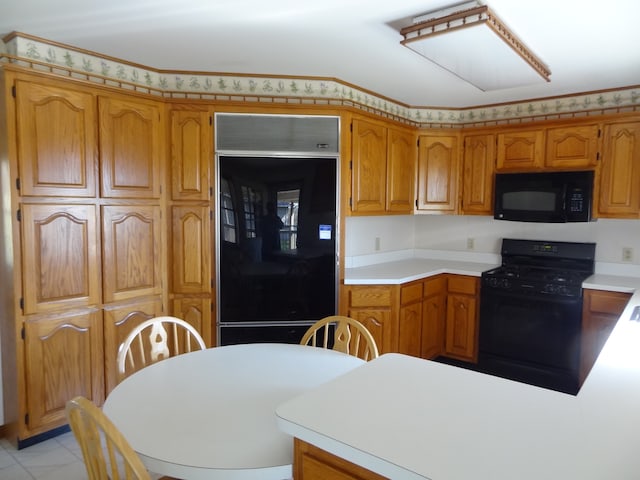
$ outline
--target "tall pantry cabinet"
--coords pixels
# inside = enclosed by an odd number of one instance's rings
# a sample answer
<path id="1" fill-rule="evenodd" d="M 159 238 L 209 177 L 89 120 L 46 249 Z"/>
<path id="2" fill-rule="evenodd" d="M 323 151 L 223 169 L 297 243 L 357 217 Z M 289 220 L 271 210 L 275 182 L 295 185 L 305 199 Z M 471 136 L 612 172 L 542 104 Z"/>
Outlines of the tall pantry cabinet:
<path id="1" fill-rule="evenodd" d="M 152 98 L 122 94 L 4 68 L 3 114 L 7 135 L 2 146 L 2 190 L 4 214 L 11 213 L 11 234 L 5 231 L 3 249 L 6 263 L 3 280 L 12 284 L 14 300 L 3 298 L 2 327 L 5 410 L 5 421 L 11 430 L 9 438 L 20 444 L 31 437 L 65 424 L 64 403 L 75 395 L 84 395 L 99 405 L 116 383 L 116 355 L 118 346 L 133 327 L 144 320 L 166 312 L 165 284 L 167 251 L 162 211 L 166 156 L 163 142 L 165 123 L 164 104 Z"/>

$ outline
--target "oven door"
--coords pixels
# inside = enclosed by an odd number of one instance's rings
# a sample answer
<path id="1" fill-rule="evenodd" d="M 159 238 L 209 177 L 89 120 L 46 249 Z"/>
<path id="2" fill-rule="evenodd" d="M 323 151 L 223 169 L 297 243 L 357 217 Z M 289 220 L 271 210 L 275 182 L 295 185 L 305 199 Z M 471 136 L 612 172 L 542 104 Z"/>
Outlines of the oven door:
<path id="1" fill-rule="evenodd" d="M 578 392 L 582 298 L 541 295 L 523 295 L 483 286 L 481 296 L 479 345 L 479 366 L 481 371 L 548 388 L 574 394 Z"/>

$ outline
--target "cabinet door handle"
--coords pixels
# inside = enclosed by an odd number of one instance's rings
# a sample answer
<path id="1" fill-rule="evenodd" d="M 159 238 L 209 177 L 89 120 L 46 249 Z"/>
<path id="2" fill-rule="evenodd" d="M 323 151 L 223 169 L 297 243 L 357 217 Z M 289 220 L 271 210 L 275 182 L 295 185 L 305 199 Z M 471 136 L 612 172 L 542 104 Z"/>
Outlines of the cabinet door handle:
<path id="1" fill-rule="evenodd" d="M 382 323 L 378 321 L 378 320 L 374 318 L 370 318 L 371 322 L 376 326 L 382 326 Z"/>

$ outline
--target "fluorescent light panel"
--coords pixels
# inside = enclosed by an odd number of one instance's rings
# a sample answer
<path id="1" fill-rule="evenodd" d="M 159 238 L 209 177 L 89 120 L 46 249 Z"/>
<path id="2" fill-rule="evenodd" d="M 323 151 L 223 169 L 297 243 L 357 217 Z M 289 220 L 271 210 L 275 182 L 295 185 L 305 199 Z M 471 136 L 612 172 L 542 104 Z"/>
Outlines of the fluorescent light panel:
<path id="1" fill-rule="evenodd" d="M 399 31 L 404 38 L 402 44 L 483 91 L 497 90 L 549 81 L 550 72 L 547 66 L 532 53 L 499 19 L 486 5 L 480 5 L 476 2 L 467 2 L 436 12 L 428 13 L 414 19 L 414 24 Z"/>

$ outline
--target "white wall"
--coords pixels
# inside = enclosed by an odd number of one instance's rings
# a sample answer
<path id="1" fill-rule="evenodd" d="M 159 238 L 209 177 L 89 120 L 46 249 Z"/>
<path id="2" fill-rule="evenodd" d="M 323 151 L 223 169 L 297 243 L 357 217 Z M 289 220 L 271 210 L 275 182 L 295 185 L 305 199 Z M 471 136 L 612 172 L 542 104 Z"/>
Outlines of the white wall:
<path id="1" fill-rule="evenodd" d="M 433 215 L 410 215 L 406 216 L 352 217 L 346 219 L 346 232 L 345 255 L 348 257 L 410 249 L 426 249 L 456 251 L 467 251 L 467 239 L 472 238 L 475 252 L 500 254 L 501 238 L 519 238 L 545 240 L 588 242 L 596 242 L 596 261 L 601 262 L 640 265 L 640 220 L 622 220 L 602 219 L 586 223 L 553 224 L 501 221 L 485 216 Z M 633 249 L 633 258 L 631 262 L 622 262 L 622 247 L 629 247 Z M 380 250 L 375 250 L 375 237 L 380 238 Z"/>

